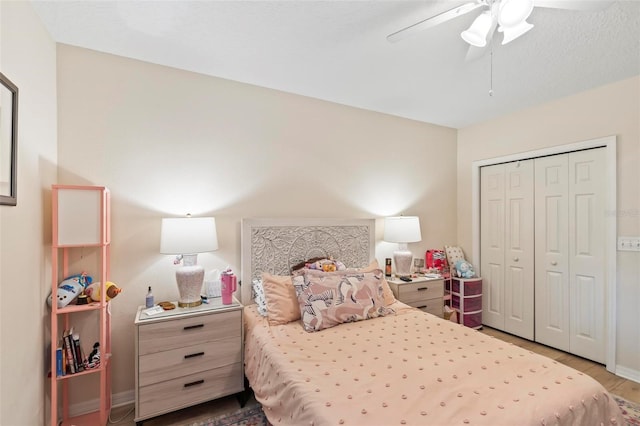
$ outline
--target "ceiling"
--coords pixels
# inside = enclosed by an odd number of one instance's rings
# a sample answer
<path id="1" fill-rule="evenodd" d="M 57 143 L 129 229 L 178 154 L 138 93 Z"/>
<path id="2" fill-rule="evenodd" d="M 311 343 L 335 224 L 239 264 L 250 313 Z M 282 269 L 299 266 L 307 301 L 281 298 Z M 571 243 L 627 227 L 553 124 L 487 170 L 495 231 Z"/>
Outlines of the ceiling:
<path id="1" fill-rule="evenodd" d="M 374 0 L 368 1 L 190 1 L 91 1 L 47 0 L 32 2 L 55 41 L 150 62 L 439 125 L 461 128 L 511 112 L 640 74 L 640 1 L 615 1 L 603 10 L 586 12 L 536 7 L 528 20 L 536 27 L 508 45 L 501 45 L 501 36 L 494 37 L 493 48 L 474 60 L 466 60 L 468 47 L 459 34 L 470 25 L 477 13 L 468 14 L 395 43 L 387 42 L 386 36 L 402 28 L 463 3 L 457 0 L 435 1 Z"/>

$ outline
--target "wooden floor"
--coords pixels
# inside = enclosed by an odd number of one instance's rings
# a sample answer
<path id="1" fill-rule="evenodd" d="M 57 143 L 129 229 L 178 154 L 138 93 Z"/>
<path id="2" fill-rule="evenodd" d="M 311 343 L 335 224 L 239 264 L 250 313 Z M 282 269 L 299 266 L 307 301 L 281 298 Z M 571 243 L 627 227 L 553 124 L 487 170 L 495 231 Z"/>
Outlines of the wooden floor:
<path id="1" fill-rule="evenodd" d="M 603 365 L 567 353 L 547 346 L 541 345 L 485 326 L 481 332 L 511 343 L 553 359 L 591 376 L 599 382 L 609 391 L 630 401 L 640 403 L 640 384 L 636 382 L 619 377 L 607 371 Z M 143 426 L 189 425 L 225 413 L 237 410 L 240 406 L 235 397 L 229 397 L 206 403 L 145 421 Z M 111 418 L 113 424 L 128 426 L 135 425 L 132 404 L 112 409 Z"/>

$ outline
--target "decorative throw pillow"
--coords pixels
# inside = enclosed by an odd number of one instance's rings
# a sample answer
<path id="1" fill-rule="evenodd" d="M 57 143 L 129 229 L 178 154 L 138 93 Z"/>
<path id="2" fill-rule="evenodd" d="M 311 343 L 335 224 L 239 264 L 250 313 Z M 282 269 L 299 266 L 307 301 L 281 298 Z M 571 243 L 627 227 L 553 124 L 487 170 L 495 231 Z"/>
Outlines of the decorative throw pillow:
<path id="1" fill-rule="evenodd" d="M 283 324 L 300 319 L 300 312 L 295 290 L 292 284 L 292 276 L 278 276 L 263 272 L 262 275 L 262 280 L 267 308 L 267 317 L 270 325 L 278 325 Z"/>
<path id="2" fill-rule="evenodd" d="M 382 279 L 382 283 L 384 302 L 387 307 L 397 301 L 388 283 L 383 274 Z M 371 272 L 375 270 L 379 269 L 379 264 L 376 258 L 371 263 L 371 264 L 364 268 L 358 269 L 359 271 L 366 272 Z"/>
<path id="3" fill-rule="evenodd" d="M 460 260 L 465 260 L 464 255 L 461 248 L 456 246 L 445 246 L 445 252 L 447 256 L 447 260 L 450 268 L 450 272 L 452 276 L 457 276 L 457 272 L 455 268 L 456 262 Z"/>
<path id="4" fill-rule="evenodd" d="M 378 269 L 371 272 L 348 271 L 327 273 L 314 270 L 303 270 L 294 277 L 294 285 L 296 289 L 303 325 L 307 332 L 312 332 L 332 327 L 341 323 L 359 321 L 386 315 L 395 312 L 385 306 L 382 286 L 383 272 Z"/>
<path id="5" fill-rule="evenodd" d="M 252 287 L 254 296 L 254 300 L 257 306 L 257 309 L 260 315 L 266 317 L 267 315 L 267 307 L 262 280 L 258 279 L 254 279 L 252 282 Z"/>

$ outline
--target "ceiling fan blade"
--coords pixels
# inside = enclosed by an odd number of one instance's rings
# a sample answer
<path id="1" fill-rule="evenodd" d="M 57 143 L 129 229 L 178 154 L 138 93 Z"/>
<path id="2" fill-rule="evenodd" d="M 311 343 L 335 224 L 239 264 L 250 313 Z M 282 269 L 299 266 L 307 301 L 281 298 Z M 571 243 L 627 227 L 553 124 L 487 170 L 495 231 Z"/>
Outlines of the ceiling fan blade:
<path id="1" fill-rule="evenodd" d="M 395 32 L 387 36 L 387 40 L 390 42 L 396 42 L 423 30 L 429 28 L 430 28 L 470 12 L 486 5 L 482 2 L 476 2 L 466 3 L 462 5 L 431 17 Z"/>
<path id="2" fill-rule="evenodd" d="M 534 0 L 534 5 L 537 7 L 564 9 L 586 11 L 592 11 L 603 10 L 615 2 L 612 0 Z"/>

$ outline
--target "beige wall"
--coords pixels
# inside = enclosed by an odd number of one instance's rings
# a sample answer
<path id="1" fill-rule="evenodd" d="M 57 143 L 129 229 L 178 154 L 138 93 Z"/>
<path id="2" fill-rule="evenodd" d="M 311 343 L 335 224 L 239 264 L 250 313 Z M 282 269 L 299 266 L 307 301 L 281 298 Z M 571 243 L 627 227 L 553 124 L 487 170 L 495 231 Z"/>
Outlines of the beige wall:
<path id="1" fill-rule="evenodd" d="M 458 184 L 458 240 L 467 253 L 471 254 L 472 247 L 471 196 L 471 166 L 473 161 L 588 140 L 611 135 L 617 135 L 617 223 L 619 236 L 640 236 L 640 76 L 612 84 L 463 129 L 458 131 L 458 158 L 457 162 Z M 618 252 L 617 257 L 617 325 L 617 361 L 620 374 L 640 380 L 640 310 L 640 252 Z"/>
<path id="2" fill-rule="evenodd" d="M 0 69 L 19 89 L 17 207 L 0 206 L 0 425 L 36 425 L 44 423 L 47 411 L 49 382 L 47 378 L 48 334 L 49 316 L 44 302 L 50 287 L 50 197 L 48 188 L 56 181 L 56 47 L 28 2 L 12 2 L 0 1 Z"/>
<path id="3" fill-rule="evenodd" d="M 59 114 L 59 183 L 105 184 L 112 190 L 112 280 L 125 289 L 113 303 L 113 392 L 122 400 L 134 385 L 133 319 L 137 306 L 143 303 L 148 284 L 152 286 L 156 300 L 177 300 L 172 257 L 159 254 L 160 219 L 165 216 L 210 215 L 216 216 L 220 250 L 198 256 L 205 268 L 240 268 L 240 225 L 242 217 L 381 217 L 399 213 L 420 215 L 424 241 L 409 246 L 419 256 L 429 247 L 439 247 L 456 240 L 455 193 L 456 130 L 407 120 L 271 90 L 59 44 L 58 48 Z M 380 242 L 380 225 L 376 255 L 380 260 L 389 256 L 395 245 Z"/>

